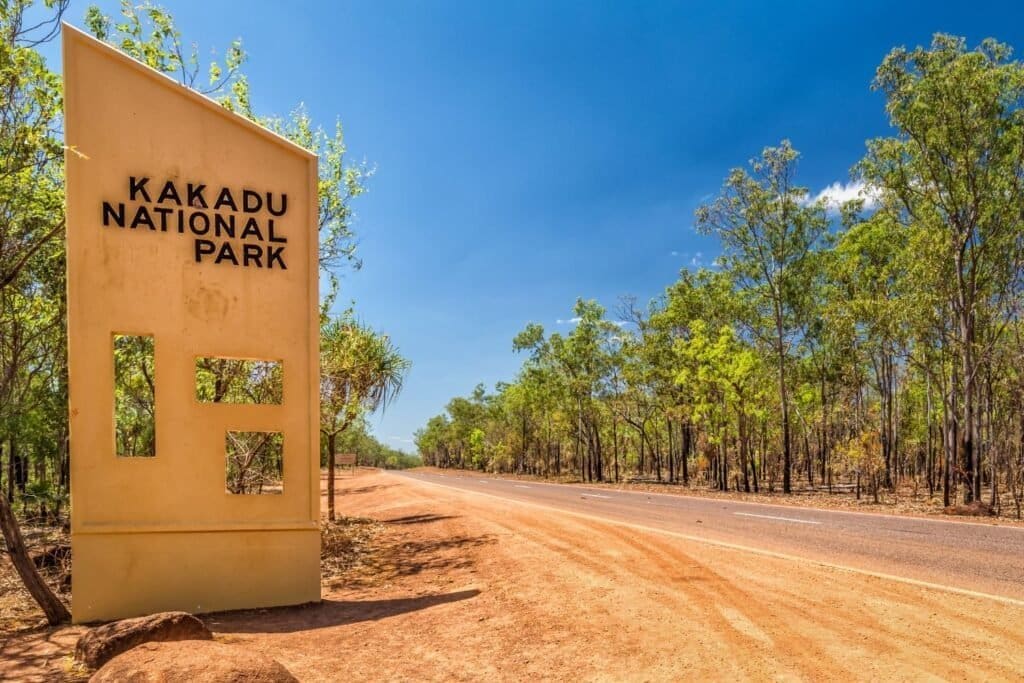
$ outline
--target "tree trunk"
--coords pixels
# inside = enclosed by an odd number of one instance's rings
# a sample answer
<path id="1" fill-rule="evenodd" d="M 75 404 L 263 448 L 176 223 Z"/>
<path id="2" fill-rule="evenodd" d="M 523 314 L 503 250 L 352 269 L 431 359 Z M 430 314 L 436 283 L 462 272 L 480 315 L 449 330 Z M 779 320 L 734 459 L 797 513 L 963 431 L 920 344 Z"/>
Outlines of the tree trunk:
<path id="1" fill-rule="evenodd" d="M 790 494 L 792 490 L 791 485 L 791 465 L 792 461 L 791 448 L 791 432 L 785 369 L 785 354 L 782 323 L 782 313 L 777 303 L 775 314 L 776 319 L 778 370 L 778 382 L 782 416 L 783 438 L 783 493 Z"/>
<path id="2" fill-rule="evenodd" d="M 738 419 L 739 449 L 743 478 L 743 488 L 746 493 L 750 493 L 751 489 L 748 473 L 748 449 L 746 420 L 744 418 L 744 411 L 741 409 Z"/>
<path id="3" fill-rule="evenodd" d="M 637 430 L 640 435 L 639 443 L 638 468 L 638 474 L 643 478 L 645 471 L 645 448 L 646 436 L 641 425 Z"/>
<path id="4" fill-rule="evenodd" d="M 10 558 L 26 588 L 45 613 L 48 623 L 53 626 L 70 621 L 70 612 L 40 576 L 29 555 L 11 506 L 4 497 L 0 495 L 0 524 Z"/>
<path id="5" fill-rule="evenodd" d="M 328 476 L 327 487 L 328 509 L 328 518 L 331 522 L 335 520 L 335 458 L 336 434 L 331 432 L 328 436 Z"/>
<path id="6" fill-rule="evenodd" d="M 685 486 L 689 486 L 689 480 L 688 461 L 692 448 L 692 427 L 688 420 L 683 428 L 683 444 L 681 458 L 681 462 L 683 481 Z"/>
<path id="7" fill-rule="evenodd" d="M 926 403 L 926 415 L 925 419 L 927 432 L 926 441 L 926 478 L 929 491 L 929 498 L 933 498 L 935 489 L 933 476 L 934 460 L 934 455 L 933 448 L 934 444 L 933 435 L 933 429 L 931 383 L 931 375 L 926 373 L 926 389 L 925 393 Z"/>
<path id="8" fill-rule="evenodd" d="M 675 461 L 673 437 L 672 422 L 670 418 L 666 417 L 668 458 L 669 478 L 669 483 L 675 483 Z"/>
<path id="9" fill-rule="evenodd" d="M 725 434 L 723 434 L 720 444 L 721 464 L 721 491 L 728 491 L 728 451 L 727 451 Z"/>
<path id="10" fill-rule="evenodd" d="M 618 483 L 620 479 L 619 464 L 619 443 L 617 433 L 617 421 L 613 414 L 612 425 L 613 451 L 614 465 L 614 481 Z"/>
<path id="11" fill-rule="evenodd" d="M 973 349 L 974 341 L 973 296 L 965 291 L 965 285 L 962 280 L 962 264 L 958 257 L 957 261 L 960 289 L 958 302 L 958 317 L 961 348 L 961 370 L 963 377 L 962 413 L 963 417 L 960 432 L 958 459 L 962 466 L 963 494 L 964 504 L 980 498 L 980 481 L 977 455 L 975 451 L 976 420 L 975 403 L 976 370 Z"/>

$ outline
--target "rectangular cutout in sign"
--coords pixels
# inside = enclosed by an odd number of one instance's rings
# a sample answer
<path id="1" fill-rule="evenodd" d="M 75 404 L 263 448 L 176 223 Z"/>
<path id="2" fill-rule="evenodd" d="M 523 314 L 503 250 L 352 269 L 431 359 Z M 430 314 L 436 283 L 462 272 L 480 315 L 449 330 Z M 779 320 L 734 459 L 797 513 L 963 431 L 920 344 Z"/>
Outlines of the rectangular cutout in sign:
<path id="1" fill-rule="evenodd" d="M 226 437 L 226 489 L 228 493 L 239 495 L 283 494 L 283 435 L 279 432 L 245 431 L 228 431 Z"/>
<path id="2" fill-rule="evenodd" d="M 150 336 L 114 334 L 113 339 L 114 371 L 114 421 L 116 453 L 120 457 L 152 457 L 156 456 L 155 439 L 155 405 L 154 338 Z"/>
<path id="3" fill-rule="evenodd" d="M 282 363 L 274 361 L 225 358 L 219 357 L 199 357 L 195 362 L 196 399 L 200 402 L 209 403 L 254 404 L 281 404 L 283 399 L 283 376 Z"/>

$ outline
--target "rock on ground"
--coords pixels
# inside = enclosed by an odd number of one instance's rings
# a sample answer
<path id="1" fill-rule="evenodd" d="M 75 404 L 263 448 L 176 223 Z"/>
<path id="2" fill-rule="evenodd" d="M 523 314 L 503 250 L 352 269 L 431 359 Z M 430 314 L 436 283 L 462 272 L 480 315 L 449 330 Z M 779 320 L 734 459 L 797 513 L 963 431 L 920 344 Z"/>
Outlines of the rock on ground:
<path id="1" fill-rule="evenodd" d="M 295 683 L 297 679 L 275 660 L 246 648 L 210 641 L 147 642 L 112 659 L 91 677 L 90 683 Z"/>
<path id="2" fill-rule="evenodd" d="M 114 657 L 144 643 L 174 641 L 195 641 L 212 640 L 212 635 L 208 628 L 197 618 L 185 612 L 164 612 L 143 617 L 121 620 L 93 628 L 81 637 L 76 646 L 75 658 L 93 669 L 101 667 Z"/>

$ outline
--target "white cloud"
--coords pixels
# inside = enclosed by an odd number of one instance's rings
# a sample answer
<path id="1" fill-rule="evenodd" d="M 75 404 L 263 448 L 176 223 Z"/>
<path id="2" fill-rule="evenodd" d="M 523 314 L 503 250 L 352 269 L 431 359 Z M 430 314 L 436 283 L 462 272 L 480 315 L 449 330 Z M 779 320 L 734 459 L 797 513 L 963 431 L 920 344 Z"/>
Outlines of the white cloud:
<path id="1" fill-rule="evenodd" d="M 414 443 L 414 439 L 397 436 L 388 436 L 387 438 L 389 441 L 405 443 L 411 444 Z"/>
<path id="2" fill-rule="evenodd" d="M 703 263 L 703 256 L 702 252 L 698 251 L 691 257 L 689 264 L 693 267 L 700 267 Z"/>
<path id="3" fill-rule="evenodd" d="M 834 212 L 838 211 L 841 205 L 849 200 L 860 199 L 864 200 L 864 209 L 869 210 L 876 208 L 878 203 L 878 192 L 867 187 L 863 181 L 856 180 L 848 183 L 835 182 L 823 189 L 816 195 L 808 200 L 808 204 L 824 201 L 828 210 Z"/>
<path id="4" fill-rule="evenodd" d="M 679 252 L 675 250 L 672 250 L 670 253 L 671 256 L 676 257 L 674 256 L 679 256 Z"/>
<path id="5" fill-rule="evenodd" d="M 580 323 L 582 319 L 581 317 L 575 317 L 568 319 L 557 319 L 556 323 L 560 325 L 576 325 Z M 608 321 L 621 328 L 623 328 L 634 323 L 630 321 L 622 320 L 616 321 Z"/>

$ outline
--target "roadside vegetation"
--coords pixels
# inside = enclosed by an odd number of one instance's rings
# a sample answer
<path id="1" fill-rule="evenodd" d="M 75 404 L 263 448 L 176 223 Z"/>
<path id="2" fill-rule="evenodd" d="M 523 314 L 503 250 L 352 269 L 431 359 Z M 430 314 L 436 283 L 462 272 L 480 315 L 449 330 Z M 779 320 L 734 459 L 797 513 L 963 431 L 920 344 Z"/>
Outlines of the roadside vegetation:
<path id="1" fill-rule="evenodd" d="M 65 312 L 64 209 L 61 81 L 40 55 L 39 46 L 56 39 L 69 0 L 0 0 L 0 169 L 0 518 L 5 552 L 52 624 L 68 619 L 67 611 L 51 586 L 64 575 L 41 577 L 30 555 L 57 529 L 68 526 L 70 486 Z M 364 192 L 374 168 L 348 160 L 341 122 L 326 128 L 316 125 L 301 106 L 285 116 L 263 116 L 252 110 L 249 84 L 243 69 L 247 54 L 237 40 L 218 58 L 204 64 L 197 46 L 184 44 L 171 16 L 157 5 L 124 2 L 116 20 L 90 6 L 84 20 L 89 31 L 136 59 L 221 103 L 224 107 L 269 128 L 319 155 L 319 257 L 327 292 L 321 304 L 322 427 L 321 462 L 334 469 L 330 452 L 356 453 L 360 464 L 396 468 L 418 465 L 420 460 L 379 443 L 369 431 L 367 415 L 383 407 L 399 393 L 409 364 L 389 338 L 362 321 L 354 304 L 337 314 L 338 274 L 362 267 L 356 251 L 352 202 Z M 128 425 L 117 441 L 126 453 L 152 455 L 152 385 L 145 350 L 118 346 L 117 424 Z M 238 362 L 209 362 L 198 368 L 208 400 L 217 401 L 240 379 Z M 259 380 L 239 391 L 273 392 L 272 377 L 261 367 L 243 380 Z M 0 605 L 12 584 L 0 580 Z M 6 558 L 1 559 L 0 570 L 10 576 Z M 239 453 L 239 463 L 253 460 L 247 453 Z M 69 554 L 58 549 L 63 567 Z"/>
<path id="2" fill-rule="evenodd" d="M 513 381 L 454 398 L 416 434 L 416 443 L 426 464 L 597 481 L 643 480 L 742 492 L 825 491 L 875 499 L 904 485 L 973 512 L 1021 516 L 1024 492 L 1024 325 L 1021 320 L 1024 218 L 1024 65 L 1012 59 L 1010 47 L 988 39 L 973 49 L 956 36 L 936 35 L 928 48 L 896 48 L 882 60 L 871 87 L 883 95 L 892 136 L 866 141 L 866 155 L 850 172 L 857 197 L 842 203 L 798 184 L 798 153 L 787 140 L 728 173 L 719 194 L 696 210 L 695 230 L 716 237 L 721 252 L 713 267 L 684 270 L 662 295 L 645 305 L 627 297 L 612 314 L 594 300 L 576 300 L 572 330 L 564 334 L 530 323 L 512 342 L 525 360 Z"/>

